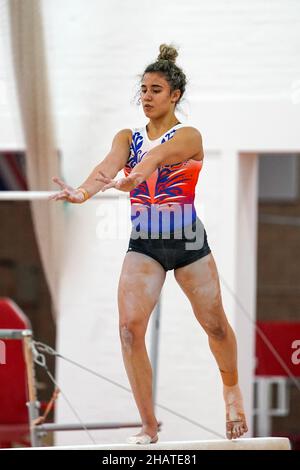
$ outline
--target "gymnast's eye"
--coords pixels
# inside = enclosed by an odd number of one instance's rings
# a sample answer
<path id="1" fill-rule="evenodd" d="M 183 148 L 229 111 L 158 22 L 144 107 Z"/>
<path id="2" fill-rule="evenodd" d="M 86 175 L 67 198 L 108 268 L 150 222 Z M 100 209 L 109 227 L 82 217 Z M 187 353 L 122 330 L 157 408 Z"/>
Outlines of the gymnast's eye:
<path id="1" fill-rule="evenodd" d="M 155 93 L 158 93 L 162 90 L 158 89 L 153 89 L 151 90 Z M 144 93 L 148 90 L 145 89 L 141 89 L 141 93 Z"/>

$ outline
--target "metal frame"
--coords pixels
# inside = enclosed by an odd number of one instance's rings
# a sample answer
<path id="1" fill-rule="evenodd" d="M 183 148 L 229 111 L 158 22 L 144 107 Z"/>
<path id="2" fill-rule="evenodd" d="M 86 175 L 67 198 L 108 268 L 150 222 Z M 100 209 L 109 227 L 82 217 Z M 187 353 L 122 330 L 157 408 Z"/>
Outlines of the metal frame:
<path id="1" fill-rule="evenodd" d="M 110 423 L 84 423 L 84 428 L 82 425 L 73 423 L 66 423 L 61 425 L 53 423 L 39 424 L 35 424 L 35 420 L 39 417 L 40 404 L 37 399 L 37 395 L 35 381 L 35 369 L 34 364 L 32 338 L 33 338 L 32 331 L 27 329 L 21 330 L 23 329 L 0 329 L 0 339 L 11 339 L 15 340 L 17 339 L 22 341 L 26 367 L 27 376 L 28 396 L 29 400 L 26 404 L 28 408 L 28 416 L 30 432 L 30 439 L 32 447 L 39 447 L 43 444 L 41 439 L 45 436 L 47 432 L 81 430 L 97 430 L 110 429 L 131 428 L 140 427 L 141 423 L 135 422 L 131 423 L 127 422 L 123 423 L 114 422 Z"/>

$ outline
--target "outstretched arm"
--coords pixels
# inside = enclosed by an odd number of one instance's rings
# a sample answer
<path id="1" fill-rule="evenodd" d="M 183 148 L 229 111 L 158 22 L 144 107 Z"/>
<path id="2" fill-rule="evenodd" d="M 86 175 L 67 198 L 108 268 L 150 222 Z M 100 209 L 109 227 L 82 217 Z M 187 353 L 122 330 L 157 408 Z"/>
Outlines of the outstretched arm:
<path id="1" fill-rule="evenodd" d="M 177 130 L 174 137 L 149 151 L 142 161 L 135 166 L 128 177 L 122 178 L 118 181 L 103 177 L 103 175 L 98 175 L 98 181 L 102 181 L 107 184 L 102 189 L 102 191 L 114 187 L 122 191 L 130 191 L 143 181 L 145 181 L 156 169 L 162 165 L 169 165 L 190 159 L 195 158 L 198 160 L 203 160 L 203 155 L 202 140 L 200 132 L 196 129 L 192 127 L 186 127 Z"/>
<path id="2" fill-rule="evenodd" d="M 95 167 L 85 181 L 81 185 L 80 187 L 76 189 L 64 183 L 61 179 L 54 177 L 53 181 L 60 185 L 61 191 L 53 196 L 48 199 L 57 200 L 67 200 L 68 202 L 79 203 L 83 202 L 94 195 L 102 189 L 105 183 L 96 180 L 96 176 L 100 173 L 110 178 L 114 178 L 117 174 L 125 165 L 129 156 L 130 144 L 130 129 L 123 129 L 116 134 L 113 140 L 111 149 L 110 151 L 100 164 Z"/>

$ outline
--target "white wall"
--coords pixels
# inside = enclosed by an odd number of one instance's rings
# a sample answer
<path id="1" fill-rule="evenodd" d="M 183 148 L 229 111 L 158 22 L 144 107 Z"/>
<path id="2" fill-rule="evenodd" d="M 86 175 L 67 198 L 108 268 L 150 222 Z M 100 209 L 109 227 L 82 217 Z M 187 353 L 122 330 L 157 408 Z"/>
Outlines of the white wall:
<path id="1" fill-rule="evenodd" d="M 197 190 L 197 208 L 207 230 L 209 241 L 222 277 L 249 312 L 251 319 L 255 316 L 256 233 L 257 151 L 297 151 L 300 147 L 297 84 L 300 73 L 299 48 L 299 33 L 300 4 L 296 1 L 188 1 L 122 1 L 44 0 L 43 4 L 55 114 L 60 146 L 63 156 L 63 174 L 70 184 L 78 185 L 109 149 L 112 137 L 120 128 L 140 125 L 146 121 L 140 110 L 130 104 L 137 82 L 136 75 L 157 56 L 159 43 L 172 41 L 181 46 L 178 63 L 182 65 L 189 79 L 189 88 L 183 108 L 190 122 L 198 127 L 203 137 L 206 157 Z M 104 202 L 89 201 L 85 206 L 66 206 L 67 231 L 64 235 L 65 246 L 57 346 L 61 353 L 89 366 L 116 381 L 128 386 L 119 344 L 116 293 L 119 272 L 127 244 L 128 229 L 122 229 L 123 240 L 98 240 L 97 235 L 98 213 Z M 158 391 L 157 401 L 223 434 L 224 430 L 224 415 L 219 374 L 208 348 L 206 337 L 194 318 L 189 305 L 170 272 L 163 292 Z M 139 418 L 131 395 L 106 382 L 100 382 L 71 366 L 59 363 L 57 380 L 85 421 L 133 421 Z M 241 381 L 245 395 L 247 411 L 251 415 L 253 366 L 253 331 L 227 288 L 222 284 L 224 306 L 238 337 Z M 158 418 L 164 422 L 161 440 L 214 438 L 210 434 L 164 411 L 159 411 Z M 92 432 L 98 442 L 120 442 L 131 430 L 115 430 L 106 432 Z M 56 440 L 59 444 L 88 443 L 90 439 L 83 433 L 59 433 Z M 75 421 L 65 402 L 60 398 L 57 417 L 61 421 Z M 119 219 L 126 225 L 126 214 L 120 211 Z"/>

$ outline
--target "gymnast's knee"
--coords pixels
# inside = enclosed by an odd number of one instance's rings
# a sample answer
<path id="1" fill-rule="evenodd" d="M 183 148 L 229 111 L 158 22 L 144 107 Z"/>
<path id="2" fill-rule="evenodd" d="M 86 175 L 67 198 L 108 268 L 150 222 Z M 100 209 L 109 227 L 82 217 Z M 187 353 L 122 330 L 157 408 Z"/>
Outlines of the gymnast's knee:
<path id="1" fill-rule="evenodd" d="M 211 324 L 209 323 L 204 326 L 204 328 L 209 338 L 219 341 L 226 339 L 228 332 L 228 325 L 229 324 L 221 322 L 223 323 L 215 323 Z"/>
<path id="2" fill-rule="evenodd" d="M 144 331 L 143 330 L 140 325 L 138 325 L 135 323 L 131 324 L 129 323 L 125 323 L 120 325 L 119 329 L 120 333 L 120 338 L 122 346 L 123 347 L 127 350 L 130 350 L 144 341 L 145 335 Z"/>

